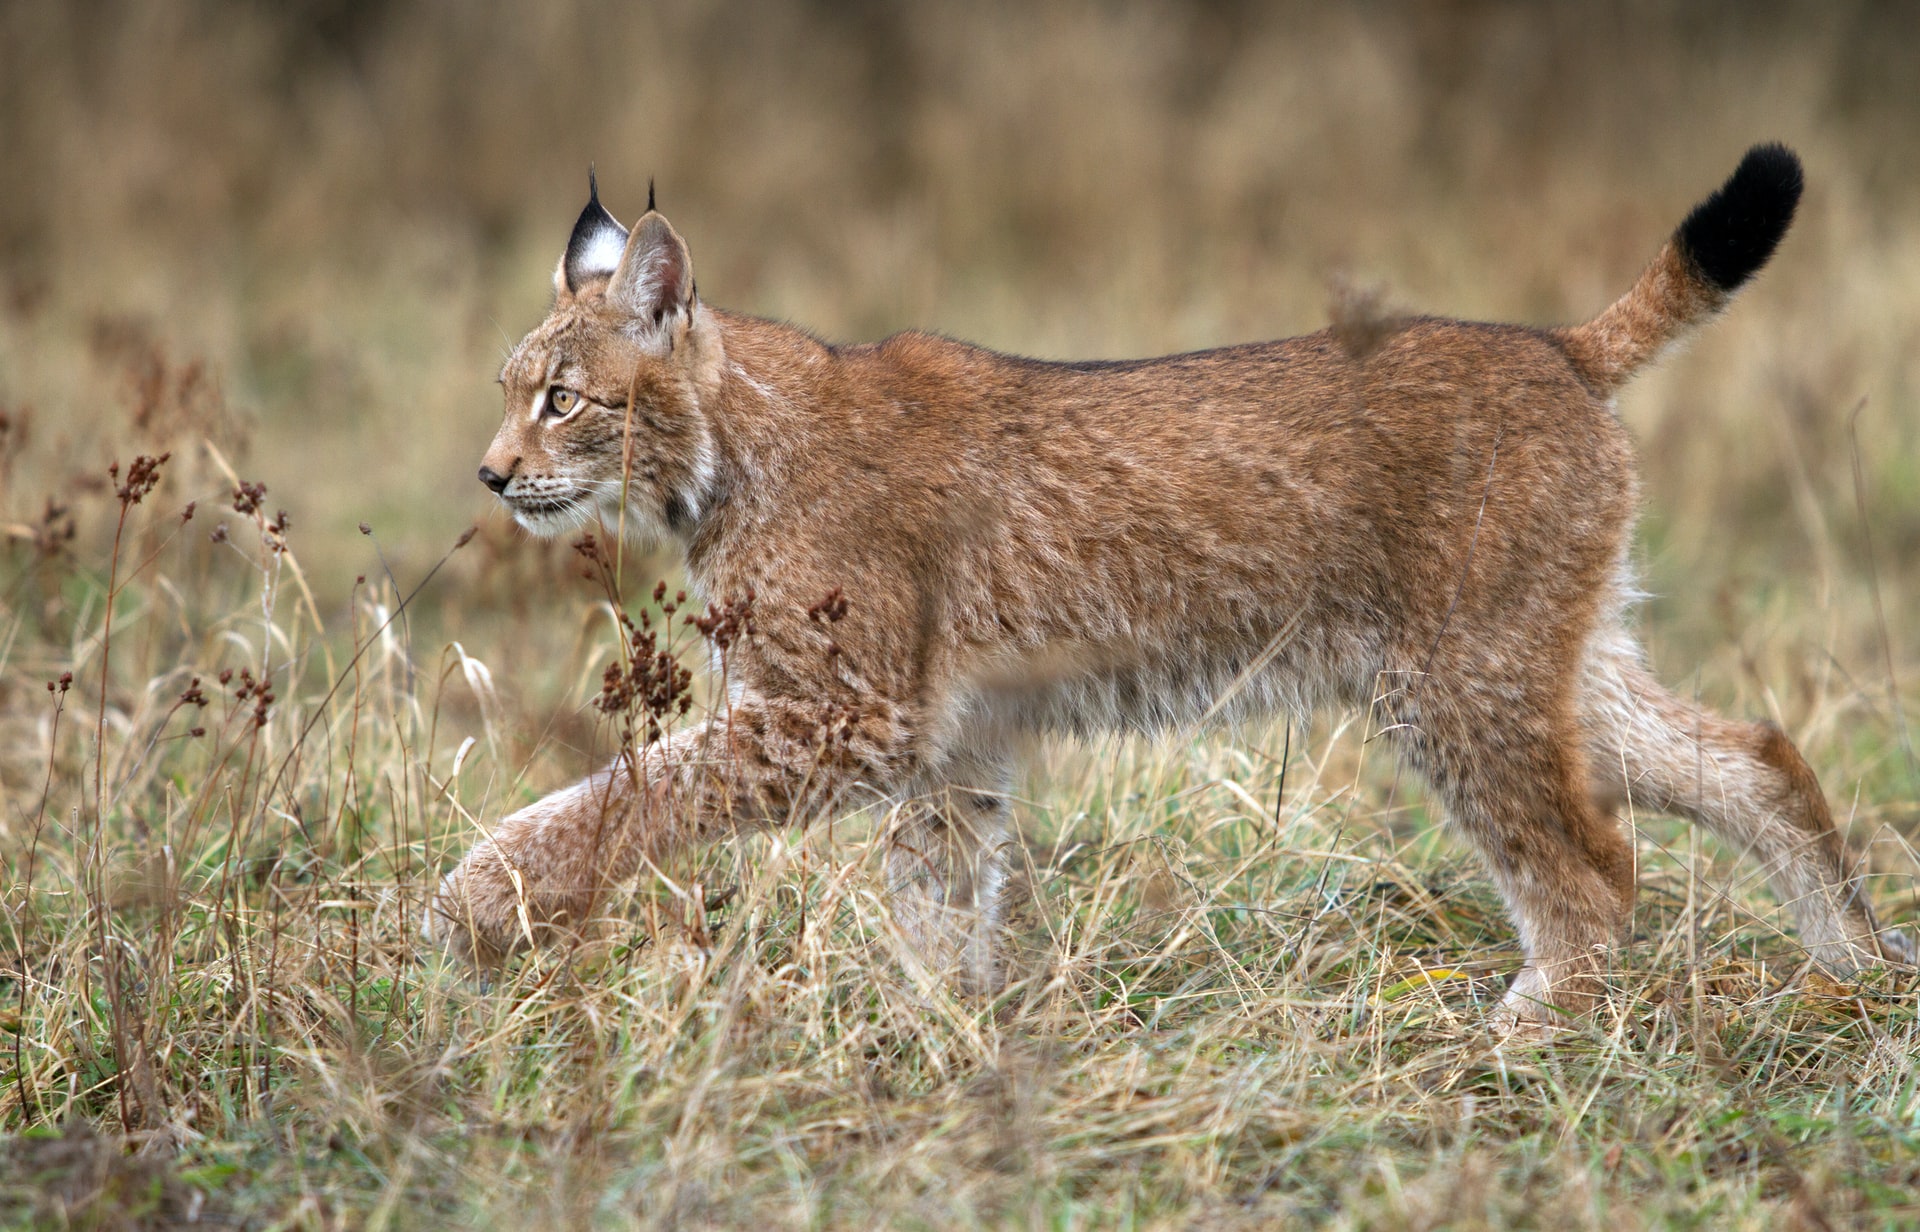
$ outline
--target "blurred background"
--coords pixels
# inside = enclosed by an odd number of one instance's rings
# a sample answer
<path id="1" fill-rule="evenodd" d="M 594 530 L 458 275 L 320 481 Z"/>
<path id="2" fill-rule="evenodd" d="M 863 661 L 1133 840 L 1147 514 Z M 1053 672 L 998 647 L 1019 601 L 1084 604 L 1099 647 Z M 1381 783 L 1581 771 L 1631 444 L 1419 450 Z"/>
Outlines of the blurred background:
<path id="1" fill-rule="evenodd" d="M 629 222 L 643 209 L 649 180 L 690 245 L 705 298 L 853 341 L 915 326 L 1045 358 L 1143 355 L 1310 331 L 1325 323 L 1330 279 L 1382 285 L 1391 304 L 1420 311 L 1541 323 L 1581 320 L 1617 297 L 1687 209 L 1758 139 L 1785 139 L 1804 155 L 1810 182 L 1802 213 L 1776 261 L 1725 318 L 1623 396 L 1647 472 L 1643 554 L 1656 658 L 1680 681 L 1816 727 L 1834 690 L 1878 707 L 1915 653 L 1912 564 L 1920 527 L 1920 8 L 1900 3 L 1232 3 L 443 3 L 79 0 L 0 6 L 0 522 L 11 528 L 0 569 L 30 570 L 54 500 L 85 541 L 111 527 L 111 501 L 87 501 L 108 461 L 204 433 L 282 509 L 322 611 L 338 612 L 355 578 L 382 565 L 410 584 L 475 520 L 485 533 L 424 595 L 416 617 L 512 665 L 519 654 L 493 614 L 575 626 L 538 582 L 571 575 L 566 544 L 533 544 L 507 525 L 472 475 L 500 414 L 492 379 L 506 347 L 544 314 L 551 271 L 596 165 L 606 205 Z"/>
<path id="2" fill-rule="evenodd" d="M 502 411 L 493 378 L 510 343 L 539 321 L 592 164 L 610 209 L 632 222 L 653 180 L 711 302 L 854 341 L 920 327 L 1039 357 L 1143 356 L 1319 329 L 1337 281 L 1379 288 L 1392 309 L 1541 324 L 1586 319 L 1623 292 L 1680 219 L 1762 139 L 1792 143 L 1809 173 L 1801 214 L 1774 262 L 1724 317 L 1621 396 L 1644 460 L 1643 623 L 1656 670 L 1678 691 L 1789 729 L 1866 859 L 1884 918 L 1914 927 L 1920 770 L 1906 718 L 1920 697 L 1920 4 L 1886 1 L 1247 3 L 582 0 L 0 0 L 0 1224 L 118 1228 L 196 1217 L 225 1226 L 337 1227 L 420 1209 L 422 1226 L 609 1227 L 634 1210 L 673 1226 L 834 1226 L 1251 1225 L 1484 1226 L 1497 1210 L 1561 1227 L 1825 1225 L 1913 1207 L 1912 1015 L 1889 1000 L 1779 985 L 1802 966 L 1755 874 L 1691 830 L 1635 817 L 1642 898 L 1607 1041 L 1513 1069 L 1471 1028 L 1519 960 L 1489 884 L 1390 765 L 1366 716 L 1237 730 L 1220 739 L 1041 747 L 1018 791 L 1033 879 L 1012 914 L 1046 992 L 964 1009 L 908 980 L 876 905 L 884 818 L 696 852 L 627 902 L 619 949 L 531 961 L 486 994 L 431 961 L 415 936 L 423 896 L 481 828 L 602 759 L 619 733 L 590 703 L 620 649 L 605 597 L 566 542 L 531 541 L 473 476 Z M 136 456 L 168 453 L 152 493 L 116 496 Z M 629 568 L 627 597 L 649 594 L 662 558 Z"/>

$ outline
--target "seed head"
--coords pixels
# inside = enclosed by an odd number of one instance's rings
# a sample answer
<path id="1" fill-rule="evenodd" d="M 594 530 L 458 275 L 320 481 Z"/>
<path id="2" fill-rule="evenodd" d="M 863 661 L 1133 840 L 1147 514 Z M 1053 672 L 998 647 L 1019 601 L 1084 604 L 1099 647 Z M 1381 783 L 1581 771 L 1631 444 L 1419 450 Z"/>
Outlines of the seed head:
<path id="1" fill-rule="evenodd" d="M 124 485 L 119 482 L 119 466 L 117 461 L 109 465 L 108 472 L 115 485 L 115 491 L 123 510 L 138 504 L 157 485 L 161 466 L 170 459 L 170 452 L 165 452 L 157 457 L 140 454 L 128 468 Z"/>
<path id="2" fill-rule="evenodd" d="M 256 514 L 260 509 L 267 491 L 266 485 L 256 482 L 242 481 L 234 491 L 232 506 L 235 512 L 245 515 Z"/>

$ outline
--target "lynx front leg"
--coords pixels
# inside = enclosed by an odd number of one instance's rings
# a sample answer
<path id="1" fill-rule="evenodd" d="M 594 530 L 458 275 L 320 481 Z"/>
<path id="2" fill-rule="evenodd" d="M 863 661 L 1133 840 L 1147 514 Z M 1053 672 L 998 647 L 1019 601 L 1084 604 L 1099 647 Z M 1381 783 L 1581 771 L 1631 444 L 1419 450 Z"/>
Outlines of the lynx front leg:
<path id="1" fill-rule="evenodd" d="M 937 975 L 953 978 L 972 992 L 997 991 L 1002 978 L 998 955 L 1011 836 L 1010 773 L 1004 762 L 970 761 L 932 791 L 903 805 L 896 827 L 888 837 L 887 882 L 894 918 L 919 960 Z"/>
<path id="2" fill-rule="evenodd" d="M 496 966 L 511 954 L 534 944 L 543 944 L 585 924 L 604 895 L 632 876 L 647 845 L 642 836 L 666 799 L 639 799 L 624 759 L 573 787 L 550 795 L 501 821 L 442 881 L 427 914 L 423 932 L 455 955 L 481 966 Z"/>
<path id="3" fill-rule="evenodd" d="M 871 783 L 883 790 L 902 779 L 904 734 L 883 707 L 825 722 L 817 706 L 751 697 L 735 703 L 726 714 L 642 752 L 638 759 L 641 783 L 637 789 L 626 758 L 582 783 L 544 799 L 503 820 L 443 881 L 427 914 L 425 933 L 455 953 L 481 964 L 496 964 L 516 951 L 562 937 L 586 924 L 611 891 L 634 876 L 644 860 L 661 865 L 683 846 L 840 807 L 858 783 Z"/>

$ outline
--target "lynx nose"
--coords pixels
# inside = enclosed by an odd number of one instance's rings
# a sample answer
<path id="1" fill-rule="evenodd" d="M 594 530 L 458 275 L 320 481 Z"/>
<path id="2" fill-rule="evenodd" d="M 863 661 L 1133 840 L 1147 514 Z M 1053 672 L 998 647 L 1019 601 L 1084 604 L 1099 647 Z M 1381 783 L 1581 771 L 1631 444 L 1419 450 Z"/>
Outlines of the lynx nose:
<path id="1" fill-rule="evenodd" d="M 502 475 L 495 471 L 490 466 L 482 465 L 478 472 L 478 479 L 496 494 L 503 494 L 506 487 L 510 481 L 510 475 Z"/>

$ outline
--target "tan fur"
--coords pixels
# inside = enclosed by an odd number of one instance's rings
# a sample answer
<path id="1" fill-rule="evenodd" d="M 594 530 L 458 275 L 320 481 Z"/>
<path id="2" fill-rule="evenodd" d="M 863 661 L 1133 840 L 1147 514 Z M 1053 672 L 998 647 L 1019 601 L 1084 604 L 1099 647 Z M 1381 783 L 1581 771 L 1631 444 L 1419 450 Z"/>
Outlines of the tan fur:
<path id="1" fill-rule="evenodd" d="M 1699 277 L 1675 242 L 1668 241 L 1628 294 L 1586 324 L 1554 332 L 1575 368 L 1599 394 L 1609 394 L 1652 360 L 1691 326 L 1721 308 L 1730 296 Z"/>
<path id="2" fill-rule="evenodd" d="M 504 820 L 444 882 L 432 915 L 434 932 L 457 951 L 488 961 L 586 922 L 600 894 L 678 845 L 878 801 L 899 806 L 889 877 L 901 926 L 930 963 L 992 985 L 1011 758 L 1035 732 L 1165 731 L 1209 716 L 1377 704 L 1400 754 L 1432 783 L 1456 828 L 1481 852 L 1516 918 L 1528 960 L 1508 999 L 1514 1020 L 1588 1007 L 1634 898 L 1634 854 L 1616 807 L 1679 812 L 1704 822 L 1763 861 L 1820 960 L 1841 969 L 1881 956 L 1883 943 L 1811 772 L 1781 732 L 1723 720 L 1670 696 L 1648 676 L 1622 618 L 1636 488 L 1631 445 L 1606 395 L 1676 333 L 1723 301 L 1670 245 L 1625 298 L 1588 325 L 1561 331 L 1403 318 L 1353 344 L 1352 330 L 1143 361 L 1059 365 L 1014 358 L 922 333 L 836 348 L 791 327 L 711 309 L 694 295 L 685 244 L 651 211 L 635 227 L 615 271 L 579 280 L 563 261 L 554 308 L 504 365 L 506 418 L 484 464 L 518 519 L 543 534 L 592 518 L 677 542 L 703 600 L 753 595 L 758 634 L 731 649 L 732 700 L 716 718 L 645 752 L 638 791 L 624 763 Z M 557 423 L 529 413 L 551 384 L 587 399 Z M 837 588 L 851 606 L 832 630 L 807 613 Z"/>

